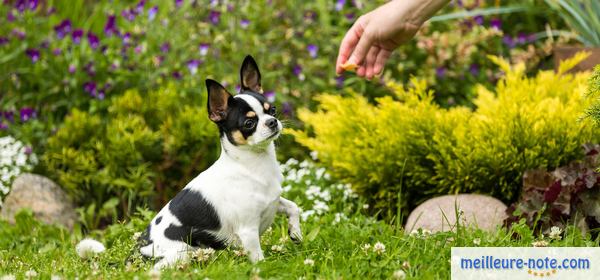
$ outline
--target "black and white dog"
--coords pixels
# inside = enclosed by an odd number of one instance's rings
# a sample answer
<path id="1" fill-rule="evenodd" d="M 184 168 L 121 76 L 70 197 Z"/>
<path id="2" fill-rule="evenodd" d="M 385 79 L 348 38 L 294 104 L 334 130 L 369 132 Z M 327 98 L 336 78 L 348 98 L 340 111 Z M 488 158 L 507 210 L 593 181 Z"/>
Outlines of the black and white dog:
<path id="1" fill-rule="evenodd" d="M 214 80 L 206 80 L 208 95 L 208 116 L 219 128 L 222 151 L 218 160 L 211 166 L 186 185 L 153 219 L 139 239 L 139 251 L 143 256 L 161 259 L 155 264 L 155 268 L 161 268 L 187 261 L 192 251 L 204 247 L 222 249 L 229 245 L 243 247 L 251 262 L 257 262 L 264 258 L 260 243 L 260 236 L 272 223 L 277 212 L 284 212 L 288 218 L 288 233 L 293 241 L 300 242 L 302 237 L 299 221 L 299 209 L 296 204 L 280 196 L 282 190 L 281 185 L 283 178 L 276 158 L 273 140 L 279 136 L 283 128 L 281 123 L 275 116 L 275 108 L 262 94 L 261 77 L 257 64 L 251 56 L 247 56 L 243 62 L 240 73 L 241 79 L 241 92 L 233 97 L 224 87 Z M 102 252 L 105 248 L 97 241 L 85 239 L 77 247 L 78 253 L 84 258 L 90 253 Z"/>
<path id="2" fill-rule="evenodd" d="M 244 59 L 240 72 L 241 80 L 241 92 L 233 97 L 224 87 L 214 80 L 206 79 L 206 85 L 208 92 L 208 117 L 219 127 L 222 150 L 220 157 L 214 164 L 191 181 L 158 213 L 141 237 L 142 246 L 139 250 L 143 256 L 162 258 L 156 264 L 157 268 L 171 266 L 180 261 L 186 261 L 189 256 L 189 251 L 199 247 L 210 247 L 214 249 L 221 249 L 229 245 L 240 246 L 244 249 L 252 262 L 258 262 L 264 258 L 260 243 L 260 236 L 272 223 L 277 212 L 284 212 L 288 217 L 288 232 L 293 241 L 300 242 L 302 237 L 299 221 L 299 209 L 296 204 L 280 196 L 282 190 L 281 185 L 283 178 L 276 157 L 273 140 L 279 136 L 283 127 L 281 123 L 275 116 L 275 108 L 262 94 L 261 77 L 257 64 L 250 55 Z"/>

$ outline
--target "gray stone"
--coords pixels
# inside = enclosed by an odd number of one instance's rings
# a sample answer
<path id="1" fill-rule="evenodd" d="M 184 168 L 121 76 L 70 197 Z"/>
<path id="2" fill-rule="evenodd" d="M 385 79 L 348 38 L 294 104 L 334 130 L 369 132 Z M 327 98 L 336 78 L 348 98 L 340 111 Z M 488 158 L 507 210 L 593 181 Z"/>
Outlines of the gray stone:
<path id="1" fill-rule="evenodd" d="M 507 206 L 499 200 L 489 196 L 474 194 L 460 194 L 456 195 L 448 195 L 434 198 L 426 201 L 413 210 L 409 216 L 405 225 L 406 232 L 409 233 L 420 228 L 434 232 L 455 230 L 457 217 L 459 216 L 460 226 L 470 226 L 479 228 L 488 231 L 495 231 L 498 225 L 502 225 L 503 221 L 506 217 L 505 213 Z M 456 209 L 460 209 L 458 216 Z"/>
<path id="2" fill-rule="evenodd" d="M 64 191 L 55 183 L 49 179 L 39 175 L 24 173 L 17 177 L 13 182 L 11 190 L 4 202 L 0 214 L 0 218 L 8 220 L 10 223 L 14 223 L 14 217 L 22 208 L 30 208 L 37 219 L 48 224 L 56 224 L 61 225 L 71 230 L 77 220 L 77 215 L 73 204 Z"/>

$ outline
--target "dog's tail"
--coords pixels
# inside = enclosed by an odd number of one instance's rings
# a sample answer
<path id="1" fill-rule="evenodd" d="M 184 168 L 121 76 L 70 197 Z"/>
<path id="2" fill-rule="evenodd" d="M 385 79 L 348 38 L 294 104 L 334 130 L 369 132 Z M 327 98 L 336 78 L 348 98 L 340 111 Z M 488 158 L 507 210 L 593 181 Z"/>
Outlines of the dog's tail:
<path id="1" fill-rule="evenodd" d="M 97 254 L 104 252 L 106 249 L 104 245 L 98 241 L 93 239 L 88 238 L 81 240 L 76 246 L 76 251 L 79 256 L 83 259 L 87 259 Z"/>

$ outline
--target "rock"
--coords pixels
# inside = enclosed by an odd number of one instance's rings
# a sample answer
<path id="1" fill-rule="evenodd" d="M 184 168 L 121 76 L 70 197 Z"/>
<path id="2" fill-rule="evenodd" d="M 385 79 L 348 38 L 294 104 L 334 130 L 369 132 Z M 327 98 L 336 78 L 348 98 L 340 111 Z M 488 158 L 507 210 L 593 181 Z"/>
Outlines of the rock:
<path id="1" fill-rule="evenodd" d="M 5 199 L 0 214 L 0 218 L 8 220 L 10 223 L 14 223 L 14 217 L 22 208 L 30 208 L 37 219 L 48 224 L 56 224 L 61 225 L 71 230 L 77 220 L 77 215 L 73 204 L 64 191 L 55 183 L 49 179 L 39 175 L 25 173 L 18 176 L 13 182 L 11 191 Z"/>
<path id="2" fill-rule="evenodd" d="M 461 225 L 473 226 L 491 232 L 496 230 L 497 226 L 502 225 L 503 221 L 506 217 L 505 213 L 507 206 L 499 200 L 489 196 L 474 194 L 460 194 L 456 195 L 448 195 L 434 198 L 426 201 L 413 210 L 409 216 L 405 225 L 406 232 L 409 233 L 420 228 L 433 232 L 454 230 L 457 216 L 456 209 L 462 210 Z"/>

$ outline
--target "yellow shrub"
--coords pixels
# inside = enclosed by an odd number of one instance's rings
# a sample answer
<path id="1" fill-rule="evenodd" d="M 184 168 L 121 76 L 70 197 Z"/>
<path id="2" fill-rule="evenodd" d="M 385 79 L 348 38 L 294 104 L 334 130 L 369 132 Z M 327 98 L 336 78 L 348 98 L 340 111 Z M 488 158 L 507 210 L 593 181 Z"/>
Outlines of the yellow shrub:
<path id="1" fill-rule="evenodd" d="M 525 77 L 523 65 L 511 66 L 501 59 L 492 58 L 506 74 L 492 92 L 479 86 L 475 112 L 463 107 L 444 109 L 432 103 L 432 95 L 421 81 L 414 80 L 408 89 L 396 84 L 387 85 L 395 91 L 395 96 L 379 98 L 376 105 L 371 104 L 362 96 L 343 97 L 336 95 L 322 95 L 317 98 L 321 108 L 315 112 L 300 110 L 299 117 L 306 125 L 306 131 L 291 131 L 299 143 L 317 152 L 320 160 L 339 178 L 353 184 L 356 191 L 371 201 L 375 208 L 391 212 L 397 207 L 405 209 L 433 195 L 467 192 L 491 194 L 505 201 L 512 201 L 519 193 L 522 173 L 527 169 L 543 167 L 555 167 L 580 156 L 580 145 L 586 142 L 596 142 L 600 135 L 593 130 L 590 121 L 579 118 L 589 103 L 584 96 L 588 74 L 564 74 L 569 67 L 563 67 L 558 73 L 543 71 L 533 78 Z M 581 55 L 566 64 L 570 65 L 585 58 Z"/>

